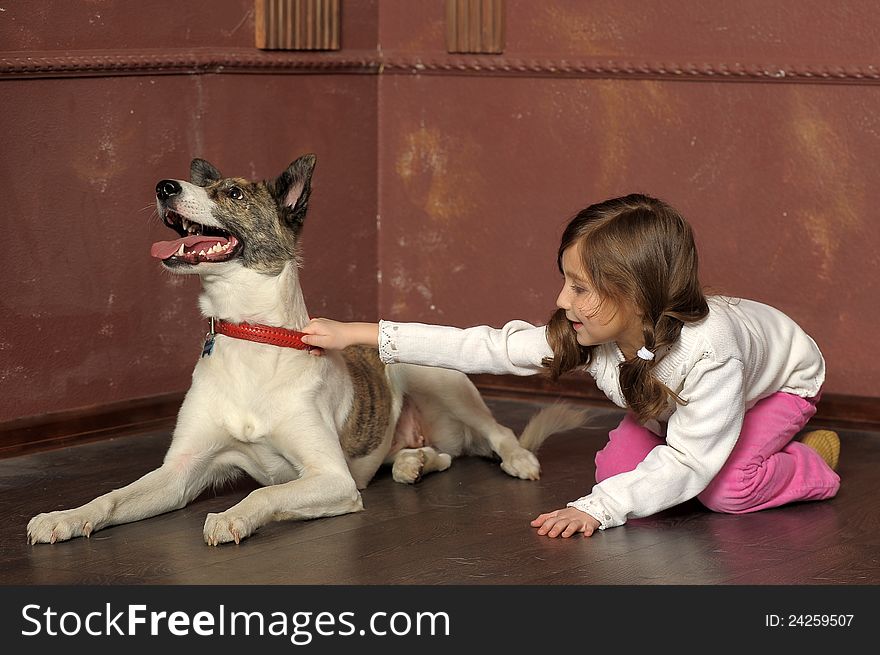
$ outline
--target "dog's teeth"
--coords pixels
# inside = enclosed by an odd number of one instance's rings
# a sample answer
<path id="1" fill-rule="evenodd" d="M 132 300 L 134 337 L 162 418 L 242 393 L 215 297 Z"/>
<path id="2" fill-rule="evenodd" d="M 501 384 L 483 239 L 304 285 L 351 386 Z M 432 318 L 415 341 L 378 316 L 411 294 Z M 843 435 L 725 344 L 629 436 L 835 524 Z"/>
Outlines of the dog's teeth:
<path id="1" fill-rule="evenodd" d="M 178 256 L 183 256 L 184 254 L 184 244 L 181 243 L 179 248 L 176 254 Z"/>

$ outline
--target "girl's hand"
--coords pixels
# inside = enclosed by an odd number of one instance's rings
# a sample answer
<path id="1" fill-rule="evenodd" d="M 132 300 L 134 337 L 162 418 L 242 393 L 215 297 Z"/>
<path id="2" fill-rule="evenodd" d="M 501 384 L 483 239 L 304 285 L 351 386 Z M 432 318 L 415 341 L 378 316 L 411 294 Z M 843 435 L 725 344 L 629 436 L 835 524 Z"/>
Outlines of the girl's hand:
<path id="1" fill-rule="evenodd" d="M 306 335 L 301 338 L 303 342 L 313 347 L 311 353 L 317 355 L 323 355 L 325 350 L 340 350 L 353 345 L 364 345 L 378 347 L 378 325 L 367 323 L 345 323 L 322 318 L 317 318 L 311 320 L 301 331 Z"/>
<path id="2" fill-rule="evenodd" d="M 560 536 L 567 538 L 579 532 L 583 532 L 585 537 L 591 536 L 595 530 L 599 528 L 600 524 L 594 517 L 573 507 L 566 508 L 542 514 L 530 522 L 530 526 L 538 528 L 538 535 L 547 536 L 553 538 Z"/>

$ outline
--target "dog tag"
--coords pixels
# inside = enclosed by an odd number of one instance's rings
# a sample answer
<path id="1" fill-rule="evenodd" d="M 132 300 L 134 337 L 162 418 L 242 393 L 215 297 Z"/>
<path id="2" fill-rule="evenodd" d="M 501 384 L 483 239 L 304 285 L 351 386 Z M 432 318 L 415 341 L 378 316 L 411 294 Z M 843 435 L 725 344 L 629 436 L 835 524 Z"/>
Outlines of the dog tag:
<path id="1" fill-rule="evenodd" d="M 215 336 L 212 332 L 208 332 L 205 339 L 202 350 L 201 357 L 210 356 L 212 352 L 214 345 Z"/>
<path id="2" fill-rule="evenodd" d="M 215 328 L 214 318 L 210 317 L 210 329 L 206 334 L 201 355 L 201 357 L 210 356 L 213 350 L 216 333 Z"/>

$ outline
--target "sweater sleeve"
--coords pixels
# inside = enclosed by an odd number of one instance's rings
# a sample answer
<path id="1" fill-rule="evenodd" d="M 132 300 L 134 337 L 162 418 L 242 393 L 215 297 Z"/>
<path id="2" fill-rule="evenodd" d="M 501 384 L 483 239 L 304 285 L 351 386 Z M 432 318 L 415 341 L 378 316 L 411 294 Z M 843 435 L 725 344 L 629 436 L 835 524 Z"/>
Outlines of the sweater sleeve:
<path id="1" fill-rule="evenodd" d="M 467 373 L 477 373 L 531 375 L 541 371 L 543 358 L 553 356 L 542 325 L 538 327 L 524 321 L 511 321 L 499 329 L 483 326 L 464 329 L 415 323 L 401 323 L 379 321 L 379 354 L 384 363 L 407 363 L 447 368 Z"/>
<path id="2" fill-rule="evenodd" d="M 668 422 L 665 444 L 655 447 L 635 469 L 610 477 L 595 485 L 590 494 L 568 504 L 593 516 L 603 529 L 624 524 L 627 519 L 649 516 L 691 499 L 703 491 L 723 466 L 739 437 L 745 412 L 743 364 L 734 358 L 721 363 L 705 358 L 697 363 L 688 376 L 680 395 L 687 400 L 687 404 L 676 408 Z"/>

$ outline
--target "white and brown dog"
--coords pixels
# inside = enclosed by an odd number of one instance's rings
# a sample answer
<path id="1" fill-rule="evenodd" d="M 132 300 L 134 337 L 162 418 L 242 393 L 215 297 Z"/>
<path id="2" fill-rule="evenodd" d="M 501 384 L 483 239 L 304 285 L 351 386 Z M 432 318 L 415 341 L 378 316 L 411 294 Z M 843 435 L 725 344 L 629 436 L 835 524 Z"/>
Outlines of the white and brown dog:
<path id="1" fill-rule="evenodd" d="M 26 527 L 30 543 L 51 543 L 89 534 L 106 527 L 142 519 L 184 507 L 209 486 L 222 483 L 243 470 L 262 485 L 225 512 L 207 515 L 203 536 L 208 545 L 239 542 L 270 521 L 339 515 L 363 509 L 360 493 L 382 464 L 391 464 L 394 481 L 414 483 L 427 473 L 447 469 L 455 455 L 497 456 L 505 473 L 524 479 L 538 479 L 540 466 L 533 452 L 549 434 L 583 425 L 586 412 L 556 404 L 534 415 L 518 440 L 511 430 L 497 423 L 470 380 L 459 372 L 403 364 L 383 365 L 371 348 L 351 348 L 322 357 L 309 356 L 296 331 L 309 321 L 299 282 L 299 237 L 306 213 L 315 156 L 297 158 L 275 181 L 257 182 L 225 177 L 202 158 L 191 162 L 191 181 L 161 180 L 156 189 L 158 214 L 179 238 L 154 244 L 151 251 L 171 272 L 200 274 L 203 287 L 199 307 L 212 326 L 180 410 L 170 446 L 162 466 L 130 484 L 73 509 L 39 514 Z"/>

